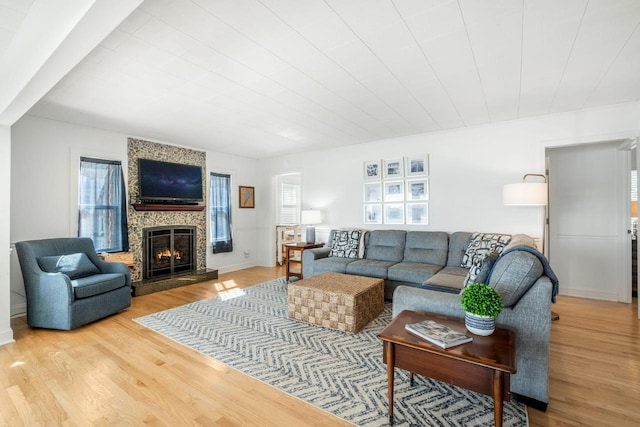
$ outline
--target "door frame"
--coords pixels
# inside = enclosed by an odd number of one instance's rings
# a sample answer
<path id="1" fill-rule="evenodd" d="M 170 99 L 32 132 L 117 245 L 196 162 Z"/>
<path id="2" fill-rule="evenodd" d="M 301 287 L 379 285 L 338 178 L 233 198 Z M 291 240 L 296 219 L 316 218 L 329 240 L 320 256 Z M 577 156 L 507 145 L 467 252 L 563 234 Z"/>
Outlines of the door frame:
<path id="1" fill-rule="evenodd" d="M 545 175 L 549 176 L 549 172 L 547 168 L 547 150 L 554 148 L 564 148 L 575 146 L 603 143 L 612 143 L 619 142 L 621 145 L 620 149 L 629 149 L 638 142 L 638 133 L 628 132 L 619 133 L 577 138 L 572 138 L 549 140 L 543 140 L 538 143 L 538 151 L 539 155 L 538 162 L 541 166 L 545 168 Z M 631 266 L 631 256 L 622 259 L 625 265 L 624 270 L 624 281 L 617 287 L 618 302 L 632 303 Z M 621 203 L 626 200 L 627 206 L 630 202 L 630 160 L 626 161 L 627 166 L 620 169 L 626 169 L 626 195 L 618 197 Z M 621 226 L 630 227 L 630 210 L 625 208 L 621 210 L 623 217 L 617 219 Z M 631 239 L 627 238 L 619 242 L 619 250 L 622 253 L 631 253 Z M 550 245 L 547 253 L 550 263 L 552 259 L 552 249 Z M 547 205 L 548 221 L 554 221 L 550 216 L 549 208 Z M 640 305 L 637 312 L 640 319 Z M 640 166 L 640 155 L 638 162 Z"/>

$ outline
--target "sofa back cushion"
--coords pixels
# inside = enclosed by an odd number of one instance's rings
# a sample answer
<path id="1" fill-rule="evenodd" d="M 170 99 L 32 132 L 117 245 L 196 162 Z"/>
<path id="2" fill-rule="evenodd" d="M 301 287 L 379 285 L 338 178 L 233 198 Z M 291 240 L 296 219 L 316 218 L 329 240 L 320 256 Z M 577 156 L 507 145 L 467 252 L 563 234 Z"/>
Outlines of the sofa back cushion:
<path id="1" fill-rule="evenodd" d="M 72 280 L 100 273 L 100 271 L 85 253 L 75 253 L 73 254 L 59 255 L 39 257 L 37 260 L 38 264 L 43 271 L 49 273 L 62 273 L 66 275 Z"/>
<path id="2" fill-rule="evenodd" d="M 406 231 L 402 230 L 375 230 L 367 233 L 365 237 L 365 259 L 370 259 L 374 260 L 398 262 L 402 261 L 404 255 L 406 235 Z"/>
<path id="3" fill-rule="evenodd" d="M 489 284 L 498 291 L 502 298 L 504 307 L 510 307 L 515 305 L 544 272 L 542 264 L 536 256 L 528 252 L 522 251 L 512 251 L 499 257 L 494 265 L 490 275 Z"/>
<path id="4" fill-rule="evenodd" d="M 408 262 L 423 263 L 441 266 L 445 266 L 447 260 L 448 242 L 448 234 L 444 232 L 411 231 L 406 233 L 406 240 L 403 261 Z"/>
<path id="5" fill-rule="evenodd" d="M 461 267 L 463 257 L 468 246 L 471 240 L 472 232 L 455 232 L 450 235 L 449 240 L 448 250 L 447 261 L 446 265 L 450 267 Z"/>

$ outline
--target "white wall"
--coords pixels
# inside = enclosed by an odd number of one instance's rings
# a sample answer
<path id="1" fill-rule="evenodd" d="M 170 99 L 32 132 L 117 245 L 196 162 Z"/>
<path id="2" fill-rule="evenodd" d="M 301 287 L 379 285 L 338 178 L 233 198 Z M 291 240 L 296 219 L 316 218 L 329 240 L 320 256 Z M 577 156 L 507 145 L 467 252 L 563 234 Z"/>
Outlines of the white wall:
<path id="1" fill-rule="evenodd" d="M 524 173 L 544 173 L 544 147 L 615 139 L 613 137 L 636 137 L 640 128 L 640 102 L 574 113 L 568 113 L 393 139 L 271 159 L 262 163 L 263 182 L 269 182 L 280 173 L 301 172 L 303 183 L 303 208 L 313 207 L 323 211 L 324 223 L 317 227 L 319 240 L 326 238 L 328 230 L 337 227 L 393 228 L 420 230 L 526 233 L 539 238 L 543 233 L 543 209 L 538 207 L 508 207 L 502 205 L 502 188 L 503 184 L 520 182 Z M 362 218 L 363 162 L 369 160 L 388 159 L 429 153 L 430 177 L 429 226 L 364 226 Z M 261 243 L 260 261 L 264 265 L 273 265 L 274 244 L 271 231 L 275 225 L 275 206 L 271 203 L 260 223 Z"/>
<path id="2" fill-rule="evenodd" d="M 256 202 L 265 197 L 262 191 L 263 187 L 258 181 L 259 176 L 258 171 L 260 163 L 256 160 L 223 154 L 207 152 L 207 166 L 208 172 L 231 174 L 232 195 L 232 210 L 231 214 L 232 224 L 233 252 L 227 253 L 213 254 L 209 236 L 207 240 L 207 267 L 218 269 L 220 273 L 232 271 L 257 265 L 258 249 L 258 226 L 259 208 L 238 208 L 239 186 L 255 186 L 255 198 Z M 209 227 L 206 232 L 210 233 Z"/>
<path id="3" fill-rule="evenodd" d="M 79 157 L 83 155 L 122 160 L 126 174 L 127 155 L 127 135 L 24 115 L 11 129 L 11 165 L 11 184 L 10 241 L 14 243 L 21 240 L 71 236 L 77 235 L 77 182 Z M 257 223 L 257 209 L 241 209 L 233 212 L 234 228 L 234 253 L 212 255 L 209 247 L 207 251 L 207 268 L 216 268 L 223 272 L 256 265 L 257 243 L 256 233 Z M 237 202 L 237 185 L 255 185 L 257 170 L 257 161 L 239 157 L 207 152 L 207 173 L 211 171 L 231 173 Z M 16 315 L 27 312 L 22 278 L 17 257 L 14 251 L 11 261 L 11 314 Z M 249 257 L 243 256 L 246 248 L 249 252 Z"/>
<path id="4" fill-rule="evenodd" d="M 0 345 L 8 343 L 13 341 L 13 333 L 10 327 L 10 250 L 10 204 L 8 198 L 10 193 L 11 165 L 11 132 L 9 126 L 0 126 L 0 194 L 4 194 L 6 198 L 4 203 L 0 204 L 0 244 L 6 249 L 0 250 Z"/>

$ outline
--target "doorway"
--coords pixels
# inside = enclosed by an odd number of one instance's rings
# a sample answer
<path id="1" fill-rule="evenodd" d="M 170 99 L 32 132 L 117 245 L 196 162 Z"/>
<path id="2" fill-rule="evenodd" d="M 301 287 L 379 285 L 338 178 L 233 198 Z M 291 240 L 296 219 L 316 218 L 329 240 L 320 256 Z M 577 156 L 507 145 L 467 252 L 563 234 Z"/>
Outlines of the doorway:
<path id="1" fill-rule="evenodd" d="M 557 148 L 546 148 L 549 168 L 549 255 L 561 284 L 561 293 L 566 295 L 621 302 L 631 302 L 631 236 L 628 232 L 630 225 L 630 172 L 631 157 L 629 140 L 612 141 Z"/>

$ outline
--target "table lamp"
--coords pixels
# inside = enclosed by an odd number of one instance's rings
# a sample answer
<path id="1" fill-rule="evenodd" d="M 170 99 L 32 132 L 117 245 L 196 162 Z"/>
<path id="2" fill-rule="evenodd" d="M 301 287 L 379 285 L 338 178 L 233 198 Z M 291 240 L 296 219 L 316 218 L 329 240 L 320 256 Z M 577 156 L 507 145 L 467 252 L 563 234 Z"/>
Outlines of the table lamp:
<path id="1" fill-rule="evenodd" d="M 321 211 L 317 210 L 310 209 L 308 210 L 303 210 L 301 213 L 301 225 L 307 225 L 306 230 L 306 243 L 315 243 L 315 229 L 314 224 L 321 224 Z"/>

